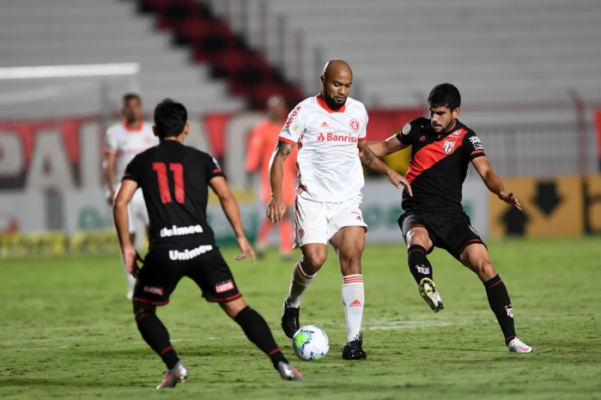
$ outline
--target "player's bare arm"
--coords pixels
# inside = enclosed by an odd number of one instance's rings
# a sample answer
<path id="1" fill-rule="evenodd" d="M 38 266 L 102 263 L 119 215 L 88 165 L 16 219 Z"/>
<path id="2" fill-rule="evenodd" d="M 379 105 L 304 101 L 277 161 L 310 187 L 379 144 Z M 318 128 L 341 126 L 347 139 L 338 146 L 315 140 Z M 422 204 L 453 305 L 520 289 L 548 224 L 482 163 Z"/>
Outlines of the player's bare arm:
<path id="1" fill-rule="evenodd" d="M 282 193 L 282 186 L 284 167 L 284 163 L 293 150 L 294 146 L 293 144 L 280 140 L 275 148 L 270 167 L 270 182 L 272 194 L 272 197 L 267 206 L 267 218 L 273 223 L 280 222 L 284 217 L 286 210 L 286 206 L 283 200 Z"/>
<path id="2" fill-rule="evenodd" d="M 107 185 L 109 192 L 108 201 L 109 205 L 113 205 L 113 202 L 115 191 L 113 184 L 113 180 L 115 172 L 115 168 L 117 156 L 117 154 L 113 153 L 107 153 L 105 161 L 104 175 Z"/>
<path id="3" fill-rule="evenodd" d="M 236 260 L 241 260 L 250 257 L 253 264 L 255 261 L 255 254 L 248 240 L 245 235 L 241 220 L 238 204 L 229 187 L 224 177 L 215 177 L 210 180 L 209 184 L 219 198 L 222 208 L 228 219 L 235 233 L 239 247 L 242 253 L 236 257 Z"/>
<path id="4" fill-rule="evenodd" d="M 114 203 L 113 213 L 116 227 L 121 249 L 124 257 L 124 262 L 128 272 L 134 276 L 137 276 L 139 268 L 136 262 L 137 258 L 137 253 L 131 242 L 129 231 L 129 221 L 127 208 L 134 194 L 138 187 L 137 183 L 126 178 L 122 183 Z"/>
<path id="5" fill-rule="evenodd" d="M 514 192 L 507 193 L 501 180 L 492 169 L 488 161 L 487 157 L 479 157 L 472 160 L 472 163 L 485 184 L 490 191 L 499 197 L 503 201 L 514 206 L 522 211 L 522 207 Z"/>
<path id="6" fill-rule="evenodd" d="M 368 142 L 368 146 L 377 157 L 384 157 L 404 149 L 410 146 L 399 141 L 396 134 L 395 134 L 383 141 L 376 141 Z"/>
<path id="7" fill-rule="evenodd" d="M 401 184 L 407 190 L 410 196 L 412 196 L 412 190 L 408 181 L 401 175 L 387 166 L 382 160 L 380 160 L 372 150 L 366 141 L 360 141 L 358 144 L 360 154 L 360 158 L 363 165 L 383 175 L 387 175 L 391 183 L 397 188 L 399 188 Z"/>

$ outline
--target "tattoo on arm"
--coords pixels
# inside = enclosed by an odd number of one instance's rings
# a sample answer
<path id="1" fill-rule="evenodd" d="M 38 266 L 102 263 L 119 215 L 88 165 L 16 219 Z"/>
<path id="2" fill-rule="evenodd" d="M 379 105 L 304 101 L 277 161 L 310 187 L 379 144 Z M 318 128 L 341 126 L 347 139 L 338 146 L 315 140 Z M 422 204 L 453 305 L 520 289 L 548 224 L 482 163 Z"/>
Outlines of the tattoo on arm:
<path id="1" fill-rule="evenodd" d="M 364 166 L 369 167 L 372 163 L 376 157 L 372 150 L 367 146 L 366 145 L 362 152 L 361 161 Z"/>
<path id="2" fill-rule="evenodd" d="M 284 159 L 284 160 L 290 155 L 292 151 L 294 146 L 291 144 L 282 141 L 278 141 L 278 143 L 276 151 L 276 156 L 278 156 Z"/>

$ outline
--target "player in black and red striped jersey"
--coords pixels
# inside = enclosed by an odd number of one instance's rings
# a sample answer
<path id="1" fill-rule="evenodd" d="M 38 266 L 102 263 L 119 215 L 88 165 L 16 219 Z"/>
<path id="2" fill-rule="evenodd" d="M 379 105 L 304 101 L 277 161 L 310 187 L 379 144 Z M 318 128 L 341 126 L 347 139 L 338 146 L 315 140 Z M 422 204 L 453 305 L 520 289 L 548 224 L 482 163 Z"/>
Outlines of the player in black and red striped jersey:
<path id="1" fill-rule="evenodd" d="M 462 187 L 470 161 L 475 168 L 489 190 L 505 202 L 521 210 L 521 206 L 515 194 L 506 192 L 502 182 L 492 169 L 484 152 L 482 142 L 473 131 L 459 121 L 461 97 L 456 87 L 446 82 L 433 88 L 428 98 L 430 118 L 419 118 L 405 125 L 399 133 L 381 142 L 370 142 L 369 146 L 377 156 L 385 156 L 411 146 L 411 160 L 406 178 L 411 185 L 413 196 L 404 191 L 402 205 L 405 212 L 398 220 L 408 247 L 408 262 L 410 270 L 419 286 L 420 294 L 436 313 L 445 308 L 433 279 L 432 267 L 426 256 L 436 247 L 445 249 L 454 257 L 476 273 L 485 286 L 489 303 L 504 333 L 506 345 L 511 352 L 528 353 L 533 350 L 518 339 L 515 332 L 512 305 L 505 285 L 490 262 L 488 250 L 462 207 Z"/>
<path id="2" fill-rule="evenodd" d="M 230 270 L 219 250 L 208 222 L 206 212 L 209 185 L 216 193 L 236 235 L 242 254 L 236 258 L 240 260 L 250 256 L 254 263 L 254 254 L 242 227 L 238 206 L 215 159 L 206 153 L 183 145 L 184 138 L 188 134 L 187 111 L 182 104 L 167 99 L 157 105 L 154 114 L 154 131 L 161 143 L 137 155 L 127 167 L 114 205 L 114 215 L 124 260 L 129 273 L 137 277 L 134 290 L 133 309 L 138 328 L 144 340 L 162 358 L 167 368 L 163 381 L 156 389 L 173 387 L 187 378 L 188 372 L 171 345 L 168 331 L 156 315 L 156 307 L 167 304 L 171 295 L 181 277 L 188 276 L 201 288 L 204 297 L 210 302 L 217 302 L 226 313 L 240 325 L 250 341 L 270 357 L 275 368 L 285 380 L 302 380 L 302 375 L 292 367 L 279 349 L 265 320 L 242 299 Z M 150 246 L 143 267 L 140 271 L 136 263 L 137 254 L 130 240 L 127 207 L 138 187 L 142 189 L 149 216 Z"/>

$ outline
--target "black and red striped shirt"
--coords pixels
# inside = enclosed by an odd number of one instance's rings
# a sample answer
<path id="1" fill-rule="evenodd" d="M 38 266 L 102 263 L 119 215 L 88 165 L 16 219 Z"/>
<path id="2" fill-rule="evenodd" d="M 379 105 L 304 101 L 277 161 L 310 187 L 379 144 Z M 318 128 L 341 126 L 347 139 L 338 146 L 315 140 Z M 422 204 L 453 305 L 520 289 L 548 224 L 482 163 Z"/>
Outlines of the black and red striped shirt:
<path id="1" fill-rule="evenodd" d="M 173 140 L 165 140 L 158 145 L 138 154 L 127 167 L 123 179 L 135 181 L 142 190 L 148 212 L 150 229 L 149 235 L 150 249 L 185 249 L 205 245 L 215 245 L 214 234 L 207 221 L 206 211 L 208 200 L 208 183 L 215 177 L 224 176 L 216 160 L 208 154 Z"/>
<path id="2" fill-rule="evenodd" d="M 402 130 L 396 135 L 399 141 L 412 147 L 411 160 L 406 177 L 412 187 L 413 197 L 404 192 L 402 206 L 405 211 L 437 213 L 453 213 L 462 211 L 462 188 L 466 175 L 469 162 L 475 158 L 485 155 L 482 144 L 474 131 L 458 121 L 453 129 L 448 132 L 437 133 L 433 130 L 429 119 L 423 117 L 414 120 L 404 126 Z"/>

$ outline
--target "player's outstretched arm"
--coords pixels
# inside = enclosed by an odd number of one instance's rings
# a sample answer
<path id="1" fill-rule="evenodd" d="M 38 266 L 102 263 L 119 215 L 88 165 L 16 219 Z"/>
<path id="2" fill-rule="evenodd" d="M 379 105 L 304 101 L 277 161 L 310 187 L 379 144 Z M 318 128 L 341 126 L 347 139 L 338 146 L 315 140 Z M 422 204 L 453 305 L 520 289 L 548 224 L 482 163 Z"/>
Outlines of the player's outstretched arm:
<path id="1" fill-rule="evenodd" d="M 503 201 L 514 206 L 522 211 L 522 207 L 517 197 L 513 192 L 507 193 L 501 180 L 492 169 L 486 156 L 482 156 L 472 160 L 472 163 L 485 184 L 490 191 L 499 197 Z"/>
<path id="2" fill-rule="evenodd" d="M 134 276 L 137 276 L 139 268 L 136 263 L 137 253 L 131 242 L 129 232 L 129 224 L 127 208 L 134 194 L 138 187 L 138 185 L 134 180 L 124 179 L 114 202 L 113 213 L 116 228 L 127 271 Z"/>
<path id="3" fill-rule="evenodd" d="M 108 201 L 109 205 L 112 205 L 115 193 L 113 183 L 117 154 L 112 152 L 108 152 L 105 159 L 104 166 L 104 175 L 108 190 L 109 190 Z"/>
<path id="4" fill-rule="evenodd" d="M 286 206 L 283 200 L 282 193 L 282 185 L 284 170 L 284 163 L 294 148 L 294 144 L 281 140 L 279 140 L 274 151 L 274 153 L 270 161 L 270 182 L 272 195 L 267 207 L 267 218 L 273 223 L 280 222 L 284 217 L 286 210 Z"/>
<path id="5" fill-rule="evenodd" d="M 382 157 L 387 156 L 408 147 L 408 145 L 400 142 L 396 134 L 391 136 L 387 139 L 383 141 L 372 141 L 367 143 L 369 147 L 377 157 Z"/>
<path id="6" fill-rule="evenodd" d="M 235 233 L 239 247 L 242 252 L 239 256 L 236 257 L 236 260 L 241 260 L 249 256 L 254 264 L 255 260 L 255 255 L 253 250 L 245 235 L 241 220 L 240 214 L 237 202 L 230 189 L 224 177 L 220 176 L 212 178 L 208 183 L 219 198 L 222 208 L 228 219 Z"/>
<path id="7" fill-rule="evenodd" d="M 361 140 L 358 145 L 359 148 L 360 158 L 363 165 L 383 175 L 387 175 L 391 183 L 397 188 L 399 188 L 401 184 L 407 190 L 410 196 L 412 196 L 412 189 L 407 179 L 390 168 L 382 161 L 381 161 L 371 149 L 367 142 Z"/>

